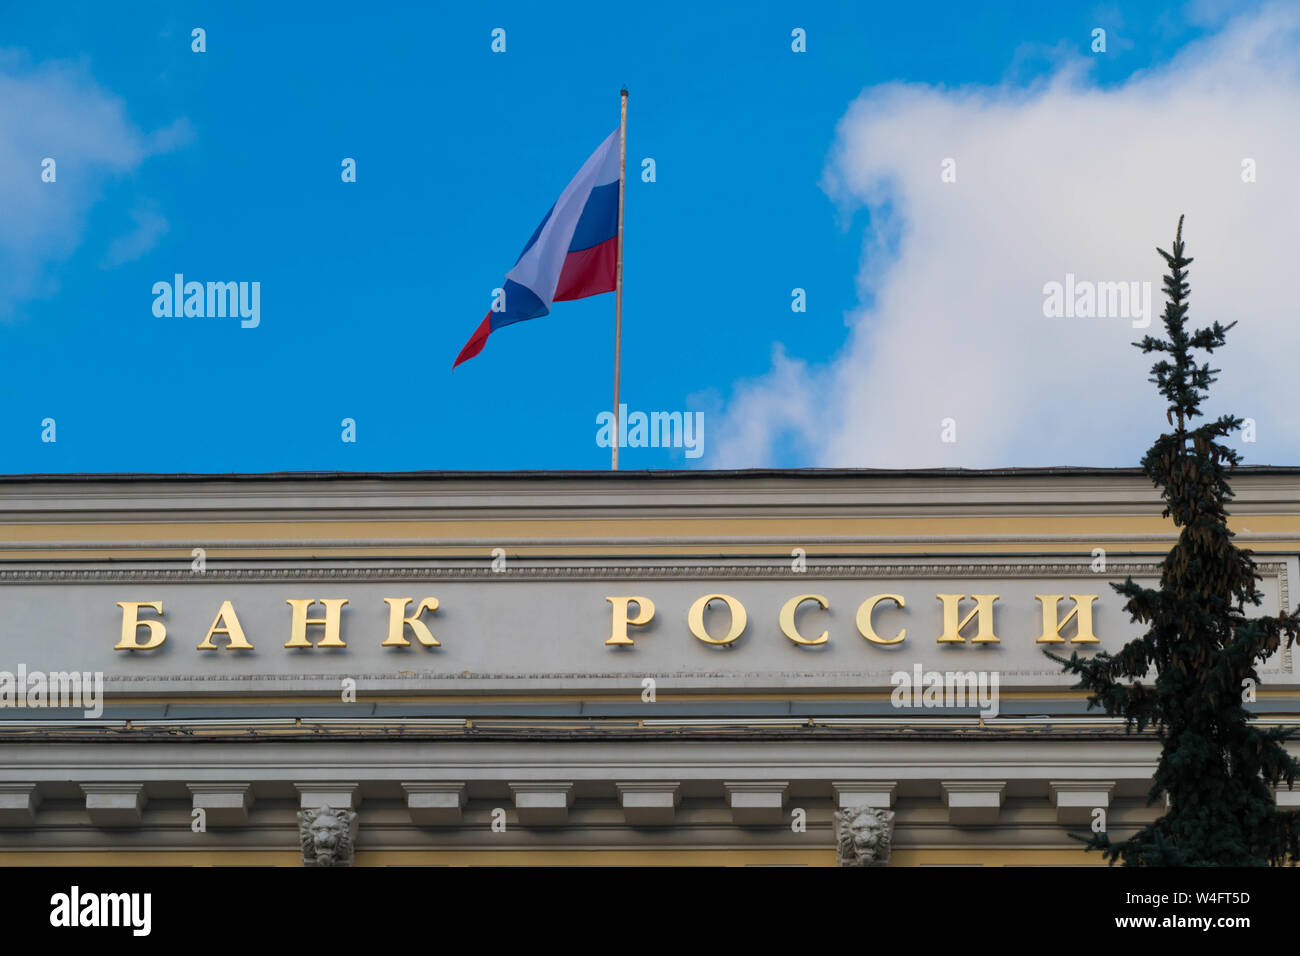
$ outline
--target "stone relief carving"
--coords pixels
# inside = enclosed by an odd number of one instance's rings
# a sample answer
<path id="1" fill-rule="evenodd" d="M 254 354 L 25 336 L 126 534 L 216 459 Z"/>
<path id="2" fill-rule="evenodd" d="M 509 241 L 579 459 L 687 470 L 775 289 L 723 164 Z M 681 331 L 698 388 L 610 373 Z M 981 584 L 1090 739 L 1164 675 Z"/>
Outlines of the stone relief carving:
<path id="1" fill-rule="evenodd" d="M 838 809 L 834 814 L 834 819 L 837 847 L 837 861 L 839 866 L 885 866 L 889 863 L 895 815 L 893 811 L 877 809 L 866 805 Z"/>
<path id="2" fill-rule="evenodd" d="M 353 866 L 357 820 L 355 810 L 322 807 L 298 812 L 300 837 L 304 866 Z"/>

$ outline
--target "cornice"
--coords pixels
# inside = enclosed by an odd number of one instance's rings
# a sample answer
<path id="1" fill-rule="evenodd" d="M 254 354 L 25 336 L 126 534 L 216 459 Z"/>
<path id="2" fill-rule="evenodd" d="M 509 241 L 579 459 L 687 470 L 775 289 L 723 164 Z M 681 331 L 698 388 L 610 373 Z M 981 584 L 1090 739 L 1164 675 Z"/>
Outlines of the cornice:
<path id="1" fill-rule="evenodd" d="M 979 472 L 936 469 L 905 471 L 828 471 L 556 473 L 416 473 L 404 475 L 295 474 L 254 476 L 0 476 L 0 523 L 39 520 L 177 520 L 185 514 L 206 520 L 296 520 L 349 517 L 358 520 L 410 520 L 422 518 L 583 516 L 612 518 L 682 516 L 788 516 L 992 514 L 1101 514 L 1159 516 L 1163 504 L 1149 480 L 1135 469 L 1034 469 Z M 1300 469 L 1240 471 L 1232 477 L 1235 514 L 1268 511 L 1300 514 Z"/>
<path id="2" fill-rule="evenodd" d="M 197 583 L 215 581 L 248 582 L 351 581 L 461 581 L 506 583 L 523 580 L 555 581 L 747 579 L 777 580 L 966 577 L 983 578 L 1064 577 L 1090 573 L 1090 562 L 900 563 L 807 564 L 807 571 L 794 572 L 787 562 L 779 565 L 731 563 L 654 565 L 650 564 L 552 566 L 529 566 L 516 559 L 506 571 L 494 572 L 485 564 L 477 567 L 413 566 L 402 567 L 210 568 L 202 572 L 180 569 L 148 568 L 70 569 L 66 568 L 0 569 L 0 584 L 49 583 Z M 1109 579 L 1128 576 L 1159 576 L 1160 562 L 1111 561 L 1102 577 Z M 1285 578 L 1286 563 L 1273 561 L 1256 561 L 1256 568 L 1261 572 Z"/>

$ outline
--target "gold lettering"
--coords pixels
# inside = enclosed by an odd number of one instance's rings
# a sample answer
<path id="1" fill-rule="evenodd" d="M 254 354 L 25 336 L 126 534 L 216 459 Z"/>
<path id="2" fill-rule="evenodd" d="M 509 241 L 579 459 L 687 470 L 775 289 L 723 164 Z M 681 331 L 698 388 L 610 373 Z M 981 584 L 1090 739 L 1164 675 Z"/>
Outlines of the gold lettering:
<path id="1" fill-rule="evenodd" d="M 415 598 L 384 598 L 385 602 L 389 605 L 390 613 L 388 636 L 381 646 L 409 646 L 409 641 L 404 638 L 405 628 L 409 625 L 420 643 L 426 647 L 440 646 L 440 642 L 434 637 L 428 627 L 419 618 L 425 610 L 436 611 L 439 606 L 438 598 L 426 597 L 418 605 L 415 614 L 409 617 L 404 616 L 406 607 Z"/>
<path id="2" fill-rule="evenodd" d="M 967 596 L 963 594 L 937 594 L 936 598 L 942 601 L 944 618 L 943 634 L 938 638 L 938 642 L 966 642 L 960 632 L 971 622 L 972 618 L 977 618 L 978 625 L 977 634 L 971 643 L 1001 642 L 993 631 L 993 604 L 1000 596 L 995 594 L 974 594 L 970 597 L 977 602 L 975 607 L 958 623 L 959 602 Z"/>
<path id="3" fill-rule="evenodd" d="M 709 594 L 701 597 L 690 607 L 688 614 L 688 626 L 694 637 L 710 645 L 725 645 L 734 642 L 743 632 L 747 623 L 746 611 L 741 603 L 732 597 L 724 594 Z M 727 604 L 731 617 L 731 626 L 725 637 L 715 639 L 708 634 L 704 627 L 703 614 L 706 606 L 712 599 L 721 599 Z"/>
<path id="4" fill-rule="evenodd" d="M 823 631 L 820 636 L 814 639 L 806 639 L 798 632 L 795 622 L 795 613 L 799 605 L 805 601 L 816 601 L 822 609 L 828 609 L 828 601 L 824 596 L 813 594 L 804 594 L 792 598 L 784 604 L 779 614 L 779 622 L 782 632 L 790 639 L 799 645 L 819 645 L 827 642 L 829 638 L 829 631 Z"/>
<path id="5" fill-rule="evenodd" d="M 902 595 L 894 594 L 879 594 L 870 598 L 861 605 L 857 613 L 857 626 L 863 637 L 872 642 L 883 645 L 891 645 L 901 643 L 906 637 L 906 628 L 901 628 L 897 636 L 891 639 L 882 639 L 875 631 L 872 624 L 872 615 L 877 604 L 882 601 L 887 600 L 893 601 L 901 608 L 905 607 L 905 602 Z"/>
<path id="6" fill-rule="evenodd" d="M 611 636 L 604 644 L 630 646 L 635 643 L 628 635 L 628 626 L 644 626 L 653 618 L 655 611 L 654 603 L 648 598 L 640 596 L 607 596 L 605 599 L 612 604 L 612 625 Z M 629 618 L 628 611 L 630 603 L 634 603 L 639 607 L 636 617 Z"/>
<path id="7" fill-rule="evenodd" d="M 149 607 L 161 615 L 163 610 L 163 602 L 115 602 L 123 611 L 121 638 L 118 644 L 114 645 L 114 650 L 145 650 L 157 648 L 164 643 L 166 635 L 165 627 L 162 621 L 153 619 L 139 620 L 138 615 L 140 607 Z M 140 626 L 148 627 L 150 635 L 148 641 L 142 644 L 137 642 L 137 633 Z"/>
<path id="8" fill-rule="evenodd" d="M 349 603 L 347 599 L 319 599 L 326 610 L 325 618 L 307 618 L 308 609 L 317 602 L 317 599 L 287 599 L 286 603 L 292 607 L 291 638 L 283 647 L 290 648 L 310 648 L 314 646 L 306 638 L 306 629 L 308 625 L 323 625 L 325 630 L 324 638 L 317 643 L 315 647 L 346 647 L 345 643 L 340 639 L 340 629 L 341 607 Z"/>
<path id="9" fill-rule="evenodd" d="M 203 642 L 196 646 L 199 650 L 218 649 L 212 642 L 213 635 L 224 633 L 230 638 L 227 649 L 242 649 L 252 650 L 253 646 L 247 641 L 230 599 L 226 600 L 221 606 L 216 617 Z"/>
<path id="10" fill-rule="evenodd" d="M 1071 639 L 1071 643 L 1089 643 L 1100 642 L 1093 632 L 1092 603 L 1100 598 L 1097 594 L 1086 595 L 1072 594 L 1068 596 L 1076 603 L 1064 620 L 1058 621 L 1058 602 L 1063 599 L 1064 595 L 1038 594 L 1036 598 L 1042 604 L 1043 626 L 1042 635 L 1037 639 L 1037 643 L 1060 643 L 1065 642 L 1060 633 L 1067 624 L 1077 616 L 1075 637 Z"/>

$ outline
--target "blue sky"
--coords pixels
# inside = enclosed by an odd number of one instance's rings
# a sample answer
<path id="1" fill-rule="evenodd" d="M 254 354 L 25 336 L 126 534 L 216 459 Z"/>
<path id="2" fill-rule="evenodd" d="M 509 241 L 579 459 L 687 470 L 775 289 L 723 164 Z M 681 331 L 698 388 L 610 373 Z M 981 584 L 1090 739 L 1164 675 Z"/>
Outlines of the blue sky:
<path id="1" fill-rule="evenodd" d="M 827 185 L 841 125 L 857 98 L 887 89 L 913 90 L 962 106 L 967 91 L 1028 107 L 1061 72 L 1086 62 L 1071 95 L 1114 96 L 1214 36 L 1229 13 L 1211 4 L 8 4 L 0 8 L 0 75 L 27 99 L 1 113 L 0 174 L 36 184 L 46 155 L 58 160 L 58 180 L 22 192 L 0 249 L 0 446 L 4 473 L 607 468 L 594 417 L 610 405 L 613 295 L 560 304 L 546 317 L 496 332 L 484 352 L 453 373 L 451 362 L 490 304 L 493 290 L 563 186 L 618 121 L 618 87 L 629 87 L 622 400 L 633 410 L 706 410 L 705 456 L 691 461 L 679 449 L 624 449 L 624 468 L 718 467 L 721 464 L 1133 464 L 1154 431 L 1126 424 L 1125 438 L 1055 452 L 1039 461 L 1032 438 L 999 448 L 992 463 L 973 448 L 861 461 L 816 413 L 746 449 L 737 445 L 750 417 L 783 400 L 774 363 L 795 363 L 804 389 L 852 378 L 853 338 L 887 320 L 873 304 L 883 286 L 870 278 L 906 251 L 889 247 L 889 192 L 864 202 Z M 261 325 L 250 330 L 229 319 L 155 318 L 151 285 L 180 271 L 190 280 L 260 281 Z M 1144 271 L 1158 266 L 1150 247 L 1167 241 L 1177 212 L 1137 239 Z M 893 224 L 895 244 L 926 232 L 902 210 Z M 837 385 L 798 398 L 816 409 L 838 405 Z M 1107 28 L 1103 57 L 1088 51 L 1093 27 Z M 807 289 L 808 312 L 790 312 L 791 289 Z M 340 181 L 340 160 L 357 159 L 357 183 Z M 192 53 L 190 29 L 205 28 L 207 52 Z M 791 52 L 791 29 L 807 31 L 807 53 Z M 914 380 L 922 389 L 934 370 L 916 356 Z M 505 28 L 508 50 L 491 53 L 491 30 Z M 637 176 L 643 157 L 656 160 L 657 182 Z M 356 442 L 341 441 L 341 419 L 356 420 Z M 1135 392 L 1155 404 L 1138 363 Z M 42 420 L 56 420 L 56 442 L 42 442 Z M 740 395 L 765 390 L 767 401 L 746 405 Z"/>

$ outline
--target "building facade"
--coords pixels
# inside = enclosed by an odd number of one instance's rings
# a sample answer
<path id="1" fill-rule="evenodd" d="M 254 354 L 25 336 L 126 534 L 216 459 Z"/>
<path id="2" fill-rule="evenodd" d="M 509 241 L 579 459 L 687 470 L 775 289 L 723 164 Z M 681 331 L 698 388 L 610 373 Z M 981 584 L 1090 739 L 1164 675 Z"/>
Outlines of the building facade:
<path id="1" fill-rule="evenodd" d="M 0 479 L 0 856 L 5 864 L 477 865 L 550 863 L 836 865 L 838 811 L 846 825 L 870 807 L 892 864 L 1096 864 L 1069 835 L 1102 826 L 1119 837 L 1161 811 L 1146 802 L 1159 745 L 1094 711 L 1045 653 L 1111 651 L 1138 633 L 1109 584 L 1130 577 L 1153 585 L 1176 534 L 1148 480 L 1135 469 L 340 474 L 19 477 Z M 1258 562 L 1264 614 L 1288 607 L 1300 549 L 1300 469 L 1243 468 L 1234 481 L 1233 529 Z M 1263 722 L 1300 720 L 1300 681 L 1289 649 L 1264 665 L 1254 707 Z"/>

